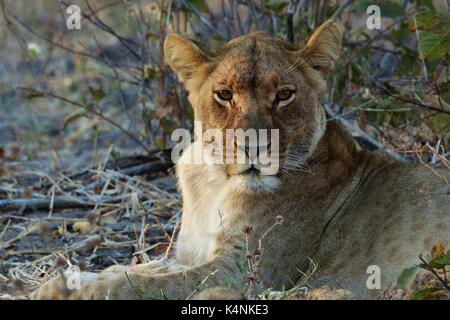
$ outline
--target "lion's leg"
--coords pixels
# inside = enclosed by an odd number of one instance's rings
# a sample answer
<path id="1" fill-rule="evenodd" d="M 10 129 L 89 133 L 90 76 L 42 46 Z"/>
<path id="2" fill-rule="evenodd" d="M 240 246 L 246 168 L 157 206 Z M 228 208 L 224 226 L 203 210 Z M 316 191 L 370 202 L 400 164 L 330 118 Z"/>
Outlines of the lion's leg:
<path id="1" fill-rule="evenodd" d="M 136 299 L 185 299 L 193 297 L 200 291 L 205 288 L 213 286 L 224 286 L 231 285 L 235 287 L 241 288 L 244 281 L 244 276 L 239 271 L 231 257 L 220 257 L 213 261 L 200 266 L 182 271 L 173 272 L 165 274 L 155 274 L 151 276 L 131 271 L 123 274 L 111 283 L 111 293 L 110 297 L 113 299 L 121 299 L 131 296 Z"/>
<path id="2" fill-rule="evenodd" d="M 168 262 L 168 261 L 164 259 L 154 260 L 147 263 L 135 265 L 114 265 L 107 268 L 101 273 L 111 272 L 118 273 L 127 271 L 130 272 L 145 274 L 149 275 L 159 273 L 166 273 L 172 271 L 177 271 L 183 269 L 181 265 L 172 262 Z"/>
<path id="3" fill-rule="evenodd" d="M 162 274 L 151 274 L 140 272 L 139 268 L 124 270 L 116 270 L 115 272 L 89 273 L 84 272 L 80 274 L 81 285 L 79 289 L 67 290 L 67 279 L 59 277 L 43 285 L 32 295 L 32 299 L 166 299 L 185 299 L 194 295 L 200 290 L 207 287 L 220 285 L 225 286 L 232 285 L 240 289 L 244 283 L 244 277 L 237 267 L 235 258 L 227 255 L 218 257 L 210 262 L 187 270 Z"/>

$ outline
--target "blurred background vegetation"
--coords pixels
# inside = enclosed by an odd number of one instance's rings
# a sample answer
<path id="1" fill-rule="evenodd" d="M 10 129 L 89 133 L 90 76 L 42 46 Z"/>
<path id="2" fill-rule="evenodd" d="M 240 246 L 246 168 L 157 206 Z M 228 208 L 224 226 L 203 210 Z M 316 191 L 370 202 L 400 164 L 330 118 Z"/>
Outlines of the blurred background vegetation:
<path id="1" fill-rule="evenodd" d="M 346 119 L 350 129 L 364 147 L 374 149 L 383 145 L 395 152 L 400 159 L 419 160 L 435 163 L 448 159 L 449 153 L 445 149 L 450 143 L 450 25 L 449 2 L 445 0 L 408 1 L 282 0 L 182 0 L 134 1 L 120 0 L 22 1 L 0 0 L 0 175 L 9 176 L 24 170 L 65 171 L 96 164 L 107 154 L 116 157 L 170 147 L 171 130 L 180 127 L 191 128 L 193 115 L 184 90 L 164 61 L 163 42 L 168 32 L 184 32 L 203 45 L 217 49 L 231 38 L 256 30 L 266 31 L 299 44 L 321 22 L 333 18 L 344 27 L 344 48 L 336 72 L 332 75 L 326 101 L 334 116 Z M 71 3 L 81 7 L 81 30 L 68 30 L 66 26 L 67 8 Z M 366 27 L 367 7 L 376 3 L 381 9 L 381 30 L 370 30 Z"/>

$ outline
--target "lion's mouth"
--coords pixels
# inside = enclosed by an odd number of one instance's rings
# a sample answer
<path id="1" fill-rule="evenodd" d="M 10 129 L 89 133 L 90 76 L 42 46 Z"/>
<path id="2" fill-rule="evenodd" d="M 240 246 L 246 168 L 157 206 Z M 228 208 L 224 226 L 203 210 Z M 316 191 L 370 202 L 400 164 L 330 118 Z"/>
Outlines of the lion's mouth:
<path id="1" fill-rule="evenodd" d="M 237 166 L 236 175 L 247 176 L 252 177 L 273 176 L 277 176 L 279 172 L 278 167 L 279 166 L 276 166 L 272 167 L 273 164 L 264 165 L 260 164 L 249 164 L 245 165 L 239 165 Z"/>
<path id="2" fill-rule="evenodd" d="M 261 174 L 261 173 L 259 169 L 252 165 L 252 166 L 247 169 L 244 171 L 239 174 L 245 175 L 258 176 Z"/>
<path id="3" fill-rule="evenodd" d="M 243 191 L 260 192 L 273 190 L 277 187 L 279 183 L 279 179 L 277 175 L 266 175 L 257 167 L 259 166 L 249 165 L 248 167 L 235 174 L 234 177 L 231 177 L 236 184 L 235 185 L 239 190 Z"/>

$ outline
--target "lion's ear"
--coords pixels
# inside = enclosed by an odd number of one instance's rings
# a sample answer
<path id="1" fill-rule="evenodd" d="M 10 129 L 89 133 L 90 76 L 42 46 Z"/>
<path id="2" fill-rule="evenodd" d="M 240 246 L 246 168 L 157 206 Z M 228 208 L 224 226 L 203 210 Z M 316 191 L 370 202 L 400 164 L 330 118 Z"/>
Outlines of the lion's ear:
<path id="1" fill-rule="evenodd" d="M 181 82 L 185 83 L 195 76 L 196 73 L 200 72 L 201 67 L 208 62 L 208 56 L 192 41 L 186 37 L 179 34 L 172 33 L 167 36 L 164 43 L 164 50 L 167 61 L 170 66 L 177 75 Z"/>
<path id="2" fill-rule="evenodd" d="M 310 36 L 302 50 L 306 60 L 310 66 L 317 70 L 321 71 L 324 75 L 328 75 L 333 70 L 335 62 L 339 57 L 342 39 L 342 31 L 338 24 L 337 24 L 331 20 L 328 20 L 318 27 Z"/>

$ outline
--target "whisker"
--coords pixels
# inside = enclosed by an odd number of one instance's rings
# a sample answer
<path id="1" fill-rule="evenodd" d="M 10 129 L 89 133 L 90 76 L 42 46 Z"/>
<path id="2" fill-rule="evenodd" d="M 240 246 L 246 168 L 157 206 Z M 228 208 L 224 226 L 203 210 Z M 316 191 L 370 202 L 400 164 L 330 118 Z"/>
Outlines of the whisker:
<path id="1" fill-rule="evenodd" d="M 298 57 L 296 61 L 283 72 L 280 76 L 281 79 L 286 75 L 296 68 L 296 67 L 300 67 L 304 65 L 306 62 L 307 61 L 303 60 L 300 59 L 302 59 L 302 57 Z M 297 64 L 301 61 L 301 63 L 302 64 Z"/>

